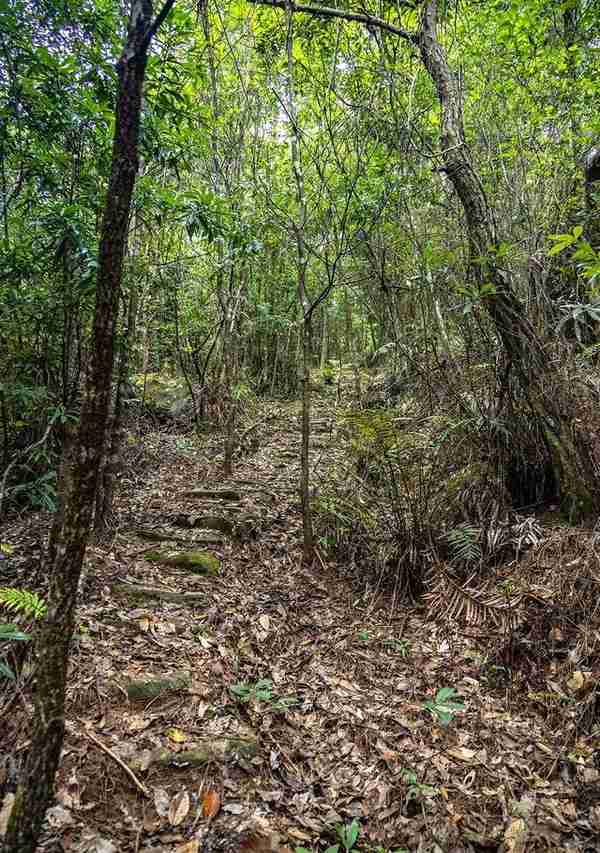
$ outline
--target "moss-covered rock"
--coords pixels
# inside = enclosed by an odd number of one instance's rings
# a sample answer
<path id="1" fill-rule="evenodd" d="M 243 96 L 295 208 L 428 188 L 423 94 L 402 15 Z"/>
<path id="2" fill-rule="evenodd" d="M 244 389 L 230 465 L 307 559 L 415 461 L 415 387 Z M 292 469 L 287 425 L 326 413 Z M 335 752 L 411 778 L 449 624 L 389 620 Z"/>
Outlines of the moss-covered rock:
<path id="1" fill-rule="evenodd" d="M 209 499 L 213 499 L 217 501 L 238 501 L 242 498 L 240 492 L 230 489 L 216 489 L 194 488 L 184 492 L 185 497 L 193 497 Z"/>
<path id="2" fill-rule="evenodd" d="M 171 517 L 172 524 L 178 527 L 191 528 L 196 528 L 206 530 L 214 530 L 220 532 L 225 535 L 230 535 L 233 531 L 233 522 L 229 519 L 211 515 L 199 515 L 179 513 Z"/>
<path id="3" fill-rule="evenodd" d="M 187 551 L 173 552 L 149 551 L 145 553 L 145 559 L 149 561 L 176 568 L 185 568 L 194 573 L 209 575 L 217 575 L 221 564 L 219 558 L 210 552 L 202 551 Z"/>
<path id="4" fill-rule="evenodd" d="M 167 590 L 161 588 L 140 586 L 129 584 L 121 583 L 112 585 L 112 592 L 116 597 L 128 599 L 135 601 L 144 601 L 149 599 L 192 606 L 196 606 L 207 603 L 207 598 L 205 593 L 201 592 L 186 593 Z"/>
<path id="5" fill-rule="evenodd" d="M 128 698 L 132 701 L 149 700 L 154 699 L 166 692 L 178 691 L 187 688 L 191 683 L 191 676 L 189 672 L 183 672 L 159 679 L 138 680 L 129 682 L 125 687 Z"/>
<path id="6" fill-rule="evenodd" d="M 127 761 L 133 771 L 145 770 L 154 765 L 165 767 L 202 767 L 208 764 L 216 764 L 239 760 L 246 761 L 253 758 L 259 754 L 259 747 L 255 738 L 230 737 L 232 738 L 216 738 L 192 749 L 177 751 L 162 747 L 158 747 L 148 754 L 140 753 L 135 754 Z"/>

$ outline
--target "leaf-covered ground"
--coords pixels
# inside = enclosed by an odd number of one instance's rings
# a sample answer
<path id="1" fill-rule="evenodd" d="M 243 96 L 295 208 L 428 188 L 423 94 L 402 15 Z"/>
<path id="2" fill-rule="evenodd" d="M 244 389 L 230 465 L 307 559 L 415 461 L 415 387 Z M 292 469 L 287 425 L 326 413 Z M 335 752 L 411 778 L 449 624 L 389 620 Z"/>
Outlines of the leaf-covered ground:
<path id="1" fill-rule="evenodd" d="M 379 591 L 376 596 L 357 574 L 320 558 L 311 567 L 302 564 L 299 498 L 297 492 L 299 426 L 297 405 L 268 404 L 255 450 L 242 458 L 230 480 L 220 475 L 219 439 L 151 434 L 122 484 L 116 537 L 88 549 L 70 681 L 67 735 L 54 808 L 50 811 L 44 849 L 72 851 L 161 851 L 322 849 L 339 841 L 335 828 L 359 820 L 359 850 L 462 851 L 595 851 L 600 849 L 600 775 L 594 761 L 600 741 L 596 732 L 578 738 L 552 721 L 548 706 L 559 695 L 567 706 L 597 673 L 571 670 L 568 684 L 560 664 L 521 680 L 520 689 L 493 683 L 482 664 L 485 632 L 444 628 L 423 608 L 403 609 Z M 2 692 L 1 751 L 16 758 L 27 748 L 28 692 Z M 311 450 L 314 483 L 345 453 L 331 406 L 315 412 L 316 433 Z M 1 533 L 31 576 L 39 518 L 16 520 Z M 200 566 L 177 558 L 190 551 L 205 551 L 219 559 Z M 532 692 L 536 678 L 551 686 Z M 444 715 L 443 699 L 456 703 Z"/>

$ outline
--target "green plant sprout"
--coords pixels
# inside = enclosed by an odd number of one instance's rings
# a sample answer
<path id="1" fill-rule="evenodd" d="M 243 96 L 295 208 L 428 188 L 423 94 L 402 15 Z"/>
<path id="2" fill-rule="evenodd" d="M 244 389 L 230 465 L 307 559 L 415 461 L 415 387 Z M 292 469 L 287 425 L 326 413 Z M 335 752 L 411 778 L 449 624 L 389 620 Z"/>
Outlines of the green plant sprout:
<path id="1" fill-rule="evenodd" d="M 442 726 L 448 726 L 453 720 L 457 712 L 465 709 L 464 704 L 453 687 L 443 687 L 438 690 L 434 699 L 426 701 L 423 705 Z"/>
<path id="2" fill-rule="evenodd" d="M 279 697 L 274 693 L 272 680 L 266 679 L 262 679 L 253 684 L 246 682 L 239 682 L 231 687 L 230 691 L 240 702 L 245 703 L 252 701 L 269 703 L 272 709 L 277 710 L 284 711 L 299 702 L 298 697 L 289 696 Z"/>

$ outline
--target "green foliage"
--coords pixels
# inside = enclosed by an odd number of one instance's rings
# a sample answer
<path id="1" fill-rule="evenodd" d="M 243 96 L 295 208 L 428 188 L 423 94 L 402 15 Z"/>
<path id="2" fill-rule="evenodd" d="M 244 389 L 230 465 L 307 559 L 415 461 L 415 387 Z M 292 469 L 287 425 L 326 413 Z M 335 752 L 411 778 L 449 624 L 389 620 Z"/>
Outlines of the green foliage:
<path id="1" fill-rule="evenodd" d="M 266 679 L 262 679 L 253 684 L 248 682 L 240 682 L 234 685 L 230 688 L 230 692 L 242 703 L 254 702 L 258 703 L 261 702 L 268 703 L 272 710 L 280 711 L 284 711 L 288 709 L 292 706 L 298 704 L 299 700 L 294 696 L 280 697 L 274 692 L 272 680 Z"/>
<path id="2" fill-rule="evenodd" d="M 443 726 L 448 726 L 454 719 L 458 711 L 464 710 L 464 704 L 453 687 L 443 687 L 438 690 L 433 700 L 429 700 L 424 703 L 423 707 L 429 711 L 433 717 Z"/>
<path id="3" fill-rule="evenodd" d="M 5 624 L 0 624 L 0 641 L 27 641 L 31 639 L 31 635 L 20 630 L 18 626 L 12 623 L 7 623 Z"/>
<path id="4" fill-rule="evenodd" d="M 359 838 L 361 827 L 358 821 L 355 817 L 350 824 L 338 824 L 335 828 L 336 834 L 339 839 L 340 843 L 332 845 L 326 848 L 324 853 L 339 853 L 341 847 L 348 853 L 357 850 L 356 844 Z M 304 847 L 295 847 L 295 853 L 314 853 L 314 851 Z"/>
<path id="5" fill-rule="evenodd" d="M 449 545 L 451 559 L 463 563 L 473 563 L 479 561 L 482 557 L 481 536 L 481 532 L 480 528 L 464 523 L 447 532 L 445 537 Z"/>
<path id="6" fill-rule="evenodd" d="M 398 654 L 402 658 L 407 658 L 410 653 L 410 642 L 397 638 L 391 638 L 382 640 L 383 646 Z"/>
<path id="7" fill-rule="evenodd" d="M 27 590 L 8 587 L 0 588 L 0 605 L 3 605 L 6 609 L 23 615 L 29 617 L 40 619 L 46 613 L 46 604 L 35 592 Z"/>
<path id="8" fill-rule="evenodd" d="M 584 343 L 585 333 L 594 331 L 596 325 L 600 323 L 600 298 L 599 298 L 588 304 L 574 303 L 564 303 L 560 306 L 563 316 L 557 327 L 557 332 L 562 332 L 567 324 L 571 324 L 577 340 L 580 344 Z"/>
<path id="9" fill-rule="evenodd" d="M 571 249 L 569 256 L 571 261 L 576 263 L 577 269 L 592 287 L 594 294 L 600 283 L 600 254 L 588 241 L 583 235 L 583 227 L 579 225 L 573 228 L 572 232 L 549 235 L 554 244 L 549 250 L 549 256 L 554 256 L 562 253 Z M 585 308 L 590 306 L 579 306 Z"/>
<path id="10" fill-rule="evenodd" d="M 407 792 L 406 797 L 407 801 L 414 800 L 419 800 L 425 797 L 435 796 L 438 792 L 436 787 L 419 782 L 417 775 L 412 769 L 403 769 L 400 774 L 403 782 L 407 785 Z"/>
<path id="11" fill-rule="evenodd" d="M 336 825 L 336 832 L 340 840 L 342 846 L 347 853 L 354 849 L 360 833 L 360 825 L 357 819 L 355 817 L 349 825 Z"/>
<path id="12" fill-rule="evenodd" d="M 27 617 L 40 618 L 45 614 L 46 606 L 42 599 L 35 593 L 27 590 L 12 588 L 0 588 L 0 605 L 6 609 L 18 613 Z M 0 642 L 27 641 L 31 640 L 31 635 L 27 632 L 22 631 L 18 625 L 11 623 L 0 624 Z M 11 680 L 15 680 L 15 674 L 4 658 L 0 662 L 0 675 Z"/>

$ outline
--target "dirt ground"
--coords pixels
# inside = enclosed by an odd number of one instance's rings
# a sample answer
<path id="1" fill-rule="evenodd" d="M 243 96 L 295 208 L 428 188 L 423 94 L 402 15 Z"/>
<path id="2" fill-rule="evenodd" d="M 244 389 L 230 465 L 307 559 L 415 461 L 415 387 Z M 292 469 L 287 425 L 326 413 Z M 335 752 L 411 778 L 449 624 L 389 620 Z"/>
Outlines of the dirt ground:
<path id="1" fill-rule="evenodd" d="M 575 642 L 566 648 L 555 597 L 566 593 L 570 560 L 583 560 L 593 577 L 600 576 L 589 533 L 571 531 L 567 549 L 551 532 L 531 568 L 530 605 L 538 633 L 530 631 L 522 648 L 552 634 L 555 654 L 528 658 L 517 679 L 506 679 L 501 652 L 507 645 L 492 627 L 459 628 L 424 607 L 404 608 L 370 586 L 355 568 L 327 562 L 321 553 L 312 566 L 302 565 L 298 478 L 299 424 L 297 404 L 266 404 L 256 447 L 239 461 L 231 479 L 220 475 L 219 439 L 150 433 L 122 481 L 115 535 L 88 548 L 70 680 L 66 741 L 57 788 L 42 849 L 49 851 L 279 851 L 342 844 L 340 836 L 357 819 L 356 850 L 462 852 L 600 851 L 600 734 L 595 707 L 597 630 L 589 626 L 576 643 L 587 643 L 585 655 L 574 656 Z M 19 759 L 26 749 L 32 685 L 26 671 L 20 689 L 0 681 L 0 757 Z M 40 514 L 13 518 L 0 535 L 14 546 L 10 572 L 0 584 L 29 583 L 36 570 L 44 519 Z M 311 450 L 314 483 L 345 453 L 331 406 L 323 403 L 314 413 L 316 431 Z M 549 570 L 565 581 L 550 602 L 543 590 Z M 190 565 L 180 554 L 200 551 L 218 558 Z"/>

